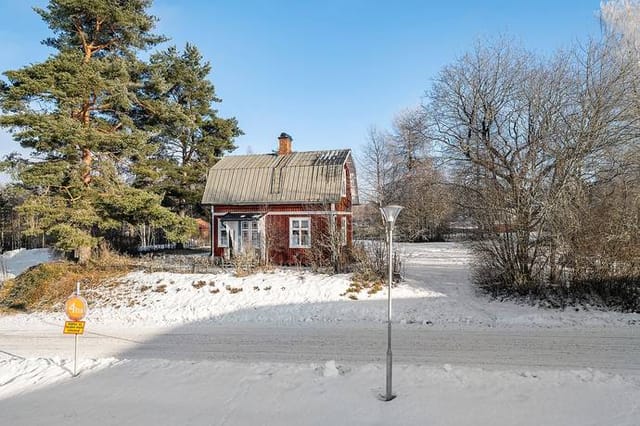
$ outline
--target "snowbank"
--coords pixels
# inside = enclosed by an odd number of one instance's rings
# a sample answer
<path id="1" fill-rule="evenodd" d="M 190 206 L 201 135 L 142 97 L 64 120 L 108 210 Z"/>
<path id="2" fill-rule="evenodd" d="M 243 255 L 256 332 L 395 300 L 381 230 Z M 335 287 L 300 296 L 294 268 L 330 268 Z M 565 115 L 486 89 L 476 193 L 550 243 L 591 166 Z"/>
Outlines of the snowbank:
<path id="1" fill-rule="evenodd" d="M 107 291 L 85 293 L 86 297 L 94 302 L 87 320 L 102 323 L 113 321 L 140 323 L 147 325 L 173 325 L 205 320 L 229 322 L 286 322 L 379 321 L 385 317 L 387 290 L 369 295 L 365 290 L 358 295 L 358 300 L 352 300 L 345 293 L 351 282 L 351 275 L 328 275 L 279 270 L 271 273 L 260 273 L 245 277 L 237 277 L 230 273 L 218 274 L 190 274 L 134 272 L 121 279 L 118 284 Z M 402 284 L 392 290 L 395 299 L 414 299 L 440 297 L 444 295 L 432 291 Z"/>
<path id="2" fill-rule="evenodd" d="M 145 425 L 328 425 L 515 425 L 638 425 L 637 402 L 640 398 L 640 382 L 638 377 L 623 377 L 587 369 L 570 371 L 489 371 L 445 364 L 438 367 L 400 366 L 394 370 L 394 388 L 397 398 L 390 402 L 381 402 L 377 396 L 384 391 L 384 367 L 380 365 L 348 366 L 330 360 L 325 363 L 294 365 L 263 363 L 241 364 L 226 362 L 187 362 L 159 360 L 92 360 L 83 362 L 79 377 L 71 378 L 66 365 L 57 360 L 31 359 L 27 360 L 0 360 L 1 377 L 13 376 L 24 383 L 47 387 L 0 401 L 0 424 L 58 425 L 80 422 L 92 424 Z"/>
<path id="3" fill-rule="evenodd" d="M 33 391 L 46 386 L 69 379 L 73 373 L 73 361 L 59 357 L 45 358 L 24 358 L 1 352 L 5 359 L 0 358 L 0 400 L 7 397 Z M 84 359 L 80 358 L 76 367 L 78 372 L 86 373 L 119 364 L 115 358 L 95 359 Z"/>

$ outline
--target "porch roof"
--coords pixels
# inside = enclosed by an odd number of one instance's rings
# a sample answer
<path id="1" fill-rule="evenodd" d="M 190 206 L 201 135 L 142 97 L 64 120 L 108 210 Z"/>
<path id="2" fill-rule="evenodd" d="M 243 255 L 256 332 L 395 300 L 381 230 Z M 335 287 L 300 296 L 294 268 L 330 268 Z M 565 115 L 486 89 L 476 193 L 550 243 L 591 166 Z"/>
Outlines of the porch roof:
<path id="1" fill-rule="evenodd" d="M 252 212 L 254 213 L 227 213 L 221 216 L 219 219 L 224 222 L 233 221 L 248 221 L 257 220 L 263 217 L 265 215 L 262 213 L 258 213 Z"/>

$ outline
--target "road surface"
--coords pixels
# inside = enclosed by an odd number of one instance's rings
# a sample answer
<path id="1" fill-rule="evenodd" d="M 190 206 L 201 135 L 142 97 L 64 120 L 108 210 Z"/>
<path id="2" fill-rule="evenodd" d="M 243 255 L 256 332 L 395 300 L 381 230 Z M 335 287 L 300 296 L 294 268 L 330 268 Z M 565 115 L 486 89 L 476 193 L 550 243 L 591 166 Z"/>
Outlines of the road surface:
<path id="1" fill-rule="evenodd" d="M 263 324 L 227 324 L 202 323 L 170 329 L 89 329 L 86 335 L 79 337 L 80 356 L 94 358 L 109 356 L 126 359 L 223 360 L 242 362 L 285 362 L 304 363 L 334 360 L 338 362 L 356 364 L 384 362 L 386 351 L 386 325 L 335 324 L 285 325 Z M 392 345 L 395 363 L 433 365 L 449 364 L 490 368 L 551 368 L 556 369 L 593 368 L 605 371 L 640 373 L 640 327 L 558 329 L 512 328 L 439 328 L 421 325 L 393 324 Z M 21 357 L 40 356 L 71 356 L 73 349 L 73 337 L 61 334 L 61 326 L 52 324 L 50 330 L 0 330 L 0 355 Z"/>

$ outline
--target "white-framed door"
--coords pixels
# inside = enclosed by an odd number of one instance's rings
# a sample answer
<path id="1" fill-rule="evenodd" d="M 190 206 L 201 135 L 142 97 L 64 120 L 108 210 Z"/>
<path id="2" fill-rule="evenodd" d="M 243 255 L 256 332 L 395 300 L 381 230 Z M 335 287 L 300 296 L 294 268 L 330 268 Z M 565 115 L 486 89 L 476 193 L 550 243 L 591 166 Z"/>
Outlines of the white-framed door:
<path id="1" fill-rule="evenodd" d="M 224 213 L 218 220 L 218 246 L 224 248 L 224 257 L 227 258 L 246 253 L 259 256 L 263 255 L 265 239 L 264 236 L 264 214 L 256 213 Z"/>
<path id="2" fill-rule="evenodd" d="M 238 234 L 239 222 L 235 221 L 226 221 L 222 223 L 226 230 L 228 241 L 228 247 L 231 252 L 231 256 L 239 252 L 238 241 Z"/>
<path id="3" fill-rule="evenodd" d="M 241 221 L 227 221 L 221 222 L 226 232 L 227 247 L 231 249 L 232 254 L 246 253 L 251 250 L 261 251 L 262 244 L 260 220 L 243 220 Z"/>

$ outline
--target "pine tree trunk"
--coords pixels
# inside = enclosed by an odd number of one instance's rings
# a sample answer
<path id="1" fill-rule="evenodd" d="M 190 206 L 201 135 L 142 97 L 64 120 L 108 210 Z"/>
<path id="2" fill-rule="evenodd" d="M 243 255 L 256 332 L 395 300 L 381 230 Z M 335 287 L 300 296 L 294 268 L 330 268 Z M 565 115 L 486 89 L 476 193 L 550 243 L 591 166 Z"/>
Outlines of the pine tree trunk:
<path id="1" fill-rule="evenodd" d="M 91 247 L 87 246 L 80 246 L 82 247 L 78 247 L 75 251 L 75 257 L 78 263 L 82 265 L 85 264 L 90 260 L 91 256 Z"/>
<path id="2" fill-rule="evenodd" d="M 82 178 L 85 185 L 89 185 L 91 182 L 91 175 L 92 155 L 90 150 L 86 148 L 83 148 L 82 153 L 82 162 L 84 166 Z"/>

